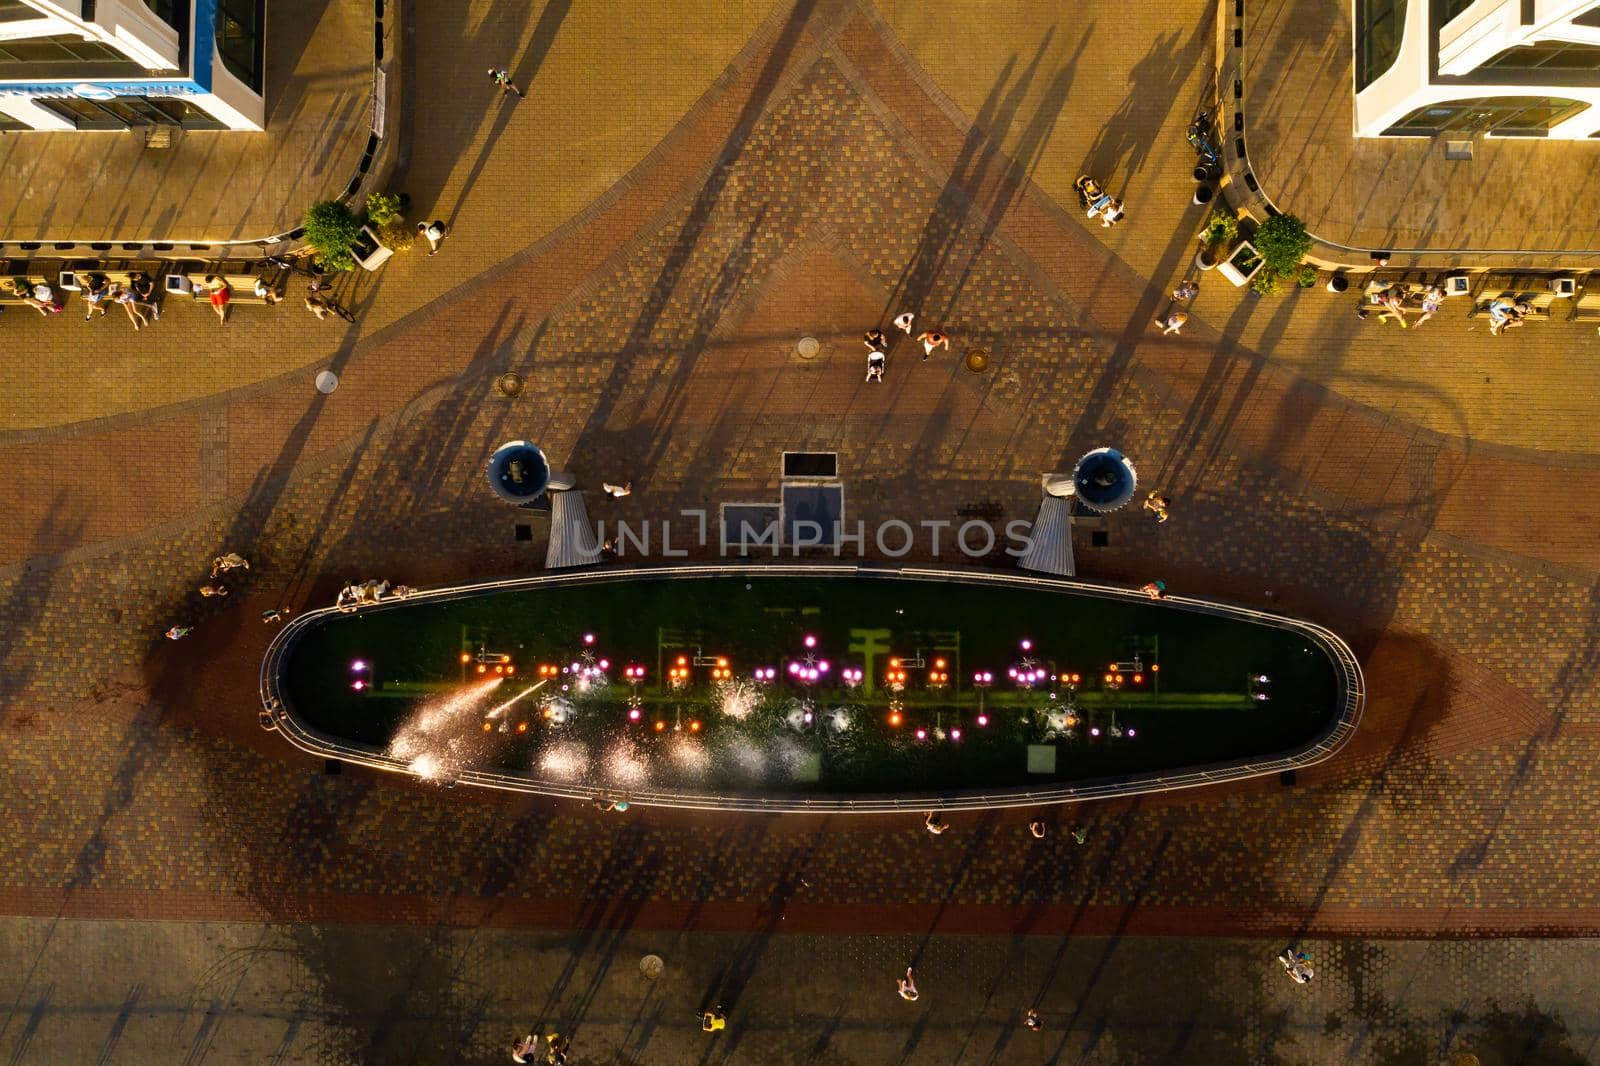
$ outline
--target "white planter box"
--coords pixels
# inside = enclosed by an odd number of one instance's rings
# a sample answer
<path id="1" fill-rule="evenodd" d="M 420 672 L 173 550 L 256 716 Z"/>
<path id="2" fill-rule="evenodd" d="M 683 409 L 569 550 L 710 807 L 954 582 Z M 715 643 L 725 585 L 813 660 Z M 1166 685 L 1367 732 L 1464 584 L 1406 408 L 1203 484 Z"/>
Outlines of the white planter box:
<path id="1" fill-rule="evenodd" d="M 384 244 L 370 225 L 363 225 L 362 233 L 369 238 L 375 248 L 363 257 L 361 253 L 361 248 L 359 244 L 353 250 L 355 254 L 356 260 L 361 267 L 369 271 L 376 271 L 394 254 L 393 250 Z"/>
<path id="2" fill-rule="evenodd" d="M 1256 248 L 1248 241 L 1244 241 L 1223 261 L 1217 266 L 1217 272 L 1228 279 L 1236 286 L 1246 286 L 1264 264 L 1264 260 Z M 1240 264 L 1254 260 L 1247 272 L 1240 269 Z"/>

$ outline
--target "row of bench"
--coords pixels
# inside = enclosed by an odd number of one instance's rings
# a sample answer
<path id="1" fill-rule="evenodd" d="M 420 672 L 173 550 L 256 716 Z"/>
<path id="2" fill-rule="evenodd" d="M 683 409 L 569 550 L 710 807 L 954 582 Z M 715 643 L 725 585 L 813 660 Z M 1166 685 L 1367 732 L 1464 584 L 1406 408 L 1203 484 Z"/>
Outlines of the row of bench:
<path id="1" fill-rule="evenodd" d="M 1493 302 L 1502 299 L 1514 304 L 1525 303 L 1531 308 L 1526 318 L 1543 321 L 1553 317 L 1558 301 L 1571 300 L 1567 321 L 1600 321 L 1600 278 L 1592 281 L 1590 277 L 1509 274 L 1411 271 L 1399 273 L 1377 272 L 1369 278 L 1364 289 L 1364 301 L 1375 305 L 1390 291 L 1398 288 L 1403 294 L 1403 307 L 1418 308 L 1427 289 L 1436 286 L 1443 290 L 1446 297 L 1470 296 L 1468 318 L 1484 313 Z"/>
<path id="2" fill-rule="evenodd" d="M 171 262 L 152 261 L 117 266 L 63 269 L 54 278 L 27 270 L 29 263 L 8 264 L 0 277 L 0 304 L 21 304 L 26 302 L 35 286 L 42 284 L 57 292 L 82 293 L 92 277 L 103 277 L 113 286 L 129 288 L 137 275 L 149 276 L 155 283 L 157 294 L 202 300 L 207 297 L 205 278 L 213 275 L 225 281 L 231 289 L 230 303 L 267 304 L 268 298 L 256 294 L 257 281 L 264 281 L 271 291 L 282 295 L 290 270 L 279 266 L 257 267 L 249 273 L 252 264 L 222 262 L 194 271 L 170 272 Z M 26 291 L 15 291 L 19 283 Z"/>

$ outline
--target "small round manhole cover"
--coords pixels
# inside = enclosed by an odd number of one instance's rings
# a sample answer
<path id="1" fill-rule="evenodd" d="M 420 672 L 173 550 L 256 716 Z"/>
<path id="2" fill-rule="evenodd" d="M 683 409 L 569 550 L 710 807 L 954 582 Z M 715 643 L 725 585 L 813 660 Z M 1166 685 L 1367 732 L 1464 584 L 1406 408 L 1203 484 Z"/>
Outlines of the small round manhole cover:
<path id="1" fill-rule="evenodd" d="M 654 981 L 660 977 L 664 970 L 664 960 L 658 955 L 651 954 L 643 957 L 639 965 L 641 975 L 648 980 Z"/>
<path id="2" fill-rule="evenodd" d="M 820 351 L 821 344 L 816 337 L 806 336 L 797 343 L 797 353 L 800 358 L 808 360 L 816 358 Z"/>
<path id="3" fill-rule="evenodd" d="M 964 363 L 967 370 L 974 373 L 982 373 L 988 368 L 990 360 L 989 353 L 983 348 L 974 348 L 967 351 L 964 358 Z"/>
<path id="4" fill-rule="evenodd" d="M 499 376 L 496 380 L 496 387 L 502 396 L 508 397 L 514 397 L 520 394 L 524 386 L 524 380 L 521 375 L 510 371 Z"/>
<path id="5" fill-rule="evenodd" d="M 323 394 L 331 394 L 338 387 L 339 381 L 338 376 L 330 370 L 325 370 L 318 373 L 315 379 L 315 384 L 318 391 Z"/>

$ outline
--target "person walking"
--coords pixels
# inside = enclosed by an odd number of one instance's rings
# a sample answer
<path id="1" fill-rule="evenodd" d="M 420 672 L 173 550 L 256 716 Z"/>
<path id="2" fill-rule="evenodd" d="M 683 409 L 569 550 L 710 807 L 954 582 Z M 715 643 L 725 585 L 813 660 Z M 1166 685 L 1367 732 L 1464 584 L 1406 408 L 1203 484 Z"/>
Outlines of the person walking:
<path id="1" fill-rule="evenodd" d="M 515 94 L 519 100 L 523 98 L 523 93 L 512 81 L 508 70 L 503 69 L 489 68 L 488 74 L 492 82 L 501 88 L 502 99 L 507 93 Z"/>
<path id="2" fill-rule="evenodd" d="M 936 812 L 928 812 L 925 819 L 925 827 L 929 833 L 937 836 L 943 834 L 949 827 L 947 822 Z"/>
<path id="3" fill-rule="evenodd" d="M 902 999 L 909 1001 L 915 1001 L 920 997 L 915 985 L 913 967 L 908 966 L 904 978 L 897 979 L 898 993 Z"/>
<path id="4" fill-rule="evenodd" d="M 517 1063 L 526 1063 L 530 1061 L 530 1056 L 536 1055 L 538 1046 L 538 1037 L 532 1034 L 528 1034 L 514 1044 L 511 1050 L 511 1059 Z"/>
<path id="5" fill-rule="evenodd" d="M 292 611 L 287 607 L 274 607 L 263 610 L 260 616 L 263 623 L 270 624 L 281 622 Z"/>
<path id="6" fill-rule="evenodd" d="M 869 351 L 887 352 L 888 344 L 886 335 L 879 329 L 874 328 L 867 331 L 863 336 L 863 342 Z"/>
<path id="7" fill-rule="evenodd" d="M 445 239 L 449 228 L 446 223 L 441 220 L 435 220 L 427 223 L 419 222 L 416 227 L 418 234 L 427 239 L 430 246 L 429 257 L 437 254 L 441 242 Z"/>
<path id="8" fill-rule="evenodd" d="M 164 635 L 167 639 L 175 641 L 181 639 L 192 631 L 192 627 L 180 626 L 175 625 L 167 630 Z"/>
<path id="9" fill-rule="evenodd" d="M 311 295 L 305 298 L 305 308 L 310 311 L 320 320 L 324 320 L 331 314 L 347 322 L 354 323 L 355 319 L 354 314 L 342 307 L 331 296 Z"/>
<path id="10" fill-rule="evenodd" d="M 228 595 L 228 591 L 225 585 L 213 583 L 209 583 L 199 587 L 199 593 L 205 598 L 220 597 L 224 597 Z"/>
<path id="11" fill-rule="evenodd" d="M 1124 200 L 1113 198 L 1104 208 L 1101 213 L 1102 221 L 1102 228 L 1108 228 L 1115 225 L 1125 218 Z"/>
<path id="12" fill-rule="evenodd" d="M 1042 1022 L 1039 1013 L 1034 1008 L 1027 1011 L 1024 1020 L 1024 1024 L 1026 1028 L 1033 1032 L 1038 1032 L 1042 1030 Z"/>
<path id="13" fill-rule="evenodd" d="M 1186 279 L 1171 294 L 1172 300 L 1179 302 L 1185 302 L 1191 300 L 1197 296 L 1199 289 L 1199 285 L 1197 281 Z"/>
<path id="14" fill-rule="evenodd" d="M 1154 580 L 1141 587 L 1141 591 L 1154 600 L 1159 600 L 1165 598 L 1166 592 L 1166 586 L 1163 580 Z"/>
<path id="15" fill-rule="evenodd" d="M 615 499 L 620 499 L 631 495 L 632 489 L 631 481 L 623 485 L 617 485 L 607 482 L 603 482 L 602 487 L 603 491 L 609 496 Z"/>
<path id="16" fill-rule="evenodd" d="M 1189 319 L 1188 312 L 1180 308 L 1174 308 L 1167 315 L 1164 320 L 1158 323 L 1162 328 L 1162 335 L 1178 334 Z"/>
<path id="17" fill-rule="evenodd" d="M 215 578 L 222 573 L 236 569 L 249 569 L 249 562 L 236 552 L 230 552 L 223 555 L 214 557 L 211 569 L 211 577 Z"/>
<path id="18" fill-rule="evenodd" d="M 720 1004 L 710 1009 L 701 1012 L 700 1016 L 702 1031 L 711 1033 L 726 1030 L 727 1018 L 724 1008 Z"/>
<path id="19" fill-rule="evenodd" d="M 893 325 L 901 330 L 908 335 L 911 333 L 914 317 L 914 313 L 910 312 L 904 312 L 897 316 L 893 321 Z"/>
<path id="20" fill-rule="evenodd" d="M 1088 828 L 1080 825 L 1072 827 L 1071 834 L 1077 844 L 1085 844 L 1088 834 Z"/>
<path id="21" fill-rule="evenodd" d="M 1158 491 L 1150 492 L 1143 503 L 1143 509 L 1150 511 L 1156 515 L 1158 524 L 1166 522 L 1170 516 L 1169 510 L 1171 503 L 1170 497 Z"/>
<path id="22" fill-rule="evenodd" d="M 1044 839 L 1047 833 L 1047 826 L 1045 822 L 1041 820 L 1034 820 L 1029 823 L 1028 828 L 1032 836 L 1036 839 Z"/>
<path id="23" fill-rule="evenodd" d="M 929 330 L 919 335 L 917 339 L 922 343 L 924 350 L 923 360 L 926 361 L 931 355 L 934 350 L 940 348 L 949 349 L 949 339 L 947 335 L 935 330 Z"/>
<path id="24" fill-rule="evenodd" d="M 1284 967 L 1289 977 L 1298 984 L 1307 984 L 1314 978 L 1315 972 L 1307 954 L 1303 952 L 1296 953 L 1292 947 L 1287 948 L 1278 956 L 1278 960 Z"/>
<path id="25" fill-rule="evenodd" d="M 886 363 L 886 353 L 879 350 L 873 350 L 868 353 L 868 366 L 865 380 L 870 383 L 875 381 L 881 383 Z"/>

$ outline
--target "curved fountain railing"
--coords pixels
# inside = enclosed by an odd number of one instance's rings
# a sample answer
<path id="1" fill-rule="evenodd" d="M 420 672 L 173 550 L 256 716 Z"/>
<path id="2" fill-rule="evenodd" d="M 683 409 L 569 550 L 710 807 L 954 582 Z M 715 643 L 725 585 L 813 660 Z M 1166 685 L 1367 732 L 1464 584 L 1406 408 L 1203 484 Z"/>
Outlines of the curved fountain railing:
<path id="1" fill-rule="evenodd" d="M 1365 700 L 1364 677 L 1352 651 L 1338 635 L 1312 623 L 1246 608 L 1170 595 L 1163 602 L 1213 616 L 1268 625 L 1301 634 L 1327 652 L 1339 678 L 1339 708 L 1335 720 L 1318 739 L 1295 751 L 1272 757 L 1211 764 L 1170 773 L 1143 774 L 1044 787 L 860 797 L 783 793 L 736 795 L 668 790 L 603 788 L 593 785 L 562 783 L 496 771 L 466 770 L 453 775 L 454 783 L 550 797 L 589 800 L 600 794 L 626 795 L 631 804 L 689 809 L 791 813 L 876 813 L 935 810 L 969 810 L 1058 804 L 1166 791 L 1237 781 L 1304 768 L 1326 760 L 1342 748 L 1358 728 Z M 761 575 L 891 577 L 1031 588 L 1143 603 L 1148 602 L 1141 591 L 1060 578 L 970 570 L 816 563 L 745 563 L 601 569 L 550 574 L 434 589 L 359 609 L 379 612 L 424 602 L 447 602 L 496 591 L 601 583 L 637 578 Z M 259 687 L 265 714 L 290 743 L 310 754 L 375 769 L 419 776 L 402 760 L 322 734 L 297 720 L 283 695 L 280 672 L 302 632 L 337 609 L 329 607 L 306 612 L 285 625 L 269 647 L 262 661 Z"/>

